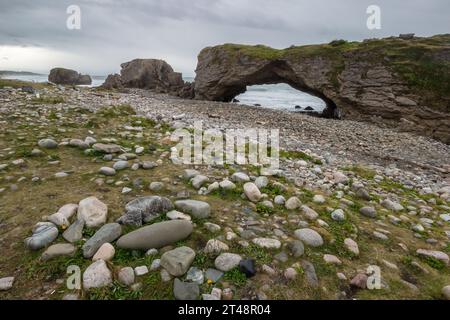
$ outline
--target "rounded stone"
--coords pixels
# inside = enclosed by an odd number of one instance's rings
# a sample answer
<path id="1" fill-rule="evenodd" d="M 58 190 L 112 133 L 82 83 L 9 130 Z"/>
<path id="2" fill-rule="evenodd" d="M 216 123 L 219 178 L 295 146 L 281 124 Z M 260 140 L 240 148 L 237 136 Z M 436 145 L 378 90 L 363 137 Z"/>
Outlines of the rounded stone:
<path id="1" fill-rule="evenodd" d="M 87 227 L 91 228 L 95 228 L 103 225 L 106 221 L 107 217 L 108 209 L 107 205 L 102 202 L 95 197 L 89 197 L 79 202 L 77 217 L 79 219 L 84 221 Z"/>
<path id="2" fill-rule="evenodd" d="M 367 217 L 371 218 L 375 218 L 377 217 L 377 213 L 375 208 L 371 207 L 364 207 L 360 209 L 360 214 L 361 214 Z"/>
<path id="3" fill-rule="evenodd" d="M 300 208 L 301 204 L 302 205 L 300 200 L 296 197 L 292 197 L 288 199 L 285 204 L 286 209 L 290 210 L 294 210 Z"/>
<path id="4" fill-rule="evenodd" d="M 116 175 L 116 170 L 114 168 L 106 167 L 101 167 L 98 172 L 103 175 L 108 176 L 112 176 Z"/>
<path id="5" fill-rule="evenodd" d="M 53 223 L 47 222 L 39 222 L 33 229 L 31 237 L 25 239 L 25 245 L 31 250 L 38 250 L 45 247 L 54 241 L 58 236 L 59 232 L 57 228 Z"/>
<path id="6" fill-rule="evenodd" d="M 254 244 L 262 248 L 271 249 L 278 249 L 281 247 L 281 243 L 280 241 L 276 239 L 266 238 L 256 238 L 251 241 L 254 243 Z"/>
<path id="7" fill-rule="evenodd" d="M 345 221 L 345 214 L 343 210 L 342 209 L 338 209 L 334 211 L 333 211 L 331 215 L 331 218 L 336 221 L 340 222 Z"/>
<path id="8" fill-rule="evenodd" d="M 314 230 L 307 228 L 303 228 L 305 229 L 299 229 L 295 231 L 295 236 L 304 243 L 309 246 L 314 247 L 319 247 L 323 245 L 323 240 L 320 234 Z"/>
<path id="9" fill-rule="evenodd" d="M 195 251 L 188 247 L 180 247 L 173 250 L 167 252 L 162 255 L 160 265 L 169 272 L 169 274 L 176 277 L 184 275 L 188 270 L 190 266 L 194 260 L 196 255 Z"/>
<path id="10" fill-rule="evenodd" d="M 92 288 L 100 288 L 108 286 L 112 284 L 112 275 L 106 264 L 104 260 L 98 260 L 90 265 L 83 274 L 83 287 L 86 291 Z"/>
<path id="11" fill-rule="evenodd" d="M 128 161 L 121 160 L 116 162 L 115 162 L 113 166 L 113 169 L 118 171 L 126 169 L 130 166 L 129 165 Z"/>
<path id="12" fill-rule="evenodd" d="M 108 261 L 112 260 L 115 254 L 115 248 L 109 243 L 104 243 L 97 251 L 93 257 L 92 260 L 94 261 L 101 260 Z"/>
<path id="13" fill-rule="evenodd" d="M 442 294 L 446 300 L 450 300 L 450 284 L 449 286 L 445 286 L 442 290 Z"/>
<path id="14" fill-rule="evenodd" d="M 118 278 L 119 282 L 127 286 L 128 286 L 132 285 L 135 281 L 135 274 L 133 268 L 129 267 L 125 267 L 121 269 L 118 274 Z"/>
<path id="15" fill-rule="evenodd" d="M 122 249 L 141 250 L 148 250 L 154 248 L 158 249 L 163 247 L 185 239 L 192 233 L 193 227 L 191 222 L 183 220 L 172 220 L 153 224 L 133 231 L 121 237 L 117 242 L 117 246 Z"/>
<path id="16" fill-rule="evenodd" d="M 55 140 L 51 139 L 41 139 L 43 140 L 39 140 L 38 143 L 39 147 L 47 149 L 54 149 L 58 147 L 58 143 Z"/>
<path id="17" fill-rule="evenodd" d="M 76 251 L 76 247 L 74 245 L 70 244 L 56 244 L 47 248 L 43 254 L 42 253 L 41 260 L 43 261 L 47 261 L 54 258 L 61 256 L 69 256 L 74 255 Z"/>
<path id="18" fill-rule="evenodd" d="M 200 219 L 204 219 L 208 217 L 209 217 L 211 210 L 210 205 L 207 203 L 202 201 L 192 200 L 180 200 L 175 202 L 175 207 L 179 210 L 183 212 L 191 215 L 196 218 Z"/>
<path id="19" fill-rule="evenodd" d="M 243 185 L 244 192 L 248 199 L 252 202 L 258 202 L 261 198 L 261 193 L 257 186 L 253 183 L 252 182 L 248 182 Z"/>
<path id="20" fill-rule="evenodd" d="M 216 269 L 225 272 L 229 271 L 238 266 L 242 258 L 240 255 L 231 253 L 223 253 L 217 257 L 214 262 Z"/>

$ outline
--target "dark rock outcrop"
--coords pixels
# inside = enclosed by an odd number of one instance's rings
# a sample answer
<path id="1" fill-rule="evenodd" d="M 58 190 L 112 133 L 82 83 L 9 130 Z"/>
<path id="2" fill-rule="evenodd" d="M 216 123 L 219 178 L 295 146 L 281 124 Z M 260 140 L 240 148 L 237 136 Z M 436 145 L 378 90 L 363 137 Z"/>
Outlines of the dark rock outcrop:
<path id="1" fill-rule="evenodd" d="M 120 75 L 116 74 L 108 76 L 102 87 L 108 89 L 137 88 L 153 90 L 164 93 L 170 93 L 178 95 L 179 91 L 183 97 L 190 98 L 193 96 L 190 84 L 185 84 L 182 78 L 182 74 L 174 71 L 172 67 L 165 61 L 156 59 L 136 59 L 122 64 L 121 65 L 121 71 Z"/>
<path id="2" fill-rule="evenodd" d="M 262 84 L 286 83 L 297 89 L 322 98 L 327 104 L 324 116 L 378 123 L 417 133 L 450 143 L 450 35 L 441 35 L 428 38 L 404 38 L 395 37 L 357 42 L 336 41 L 329 44 L 295 47 L 279 50 L 263 46 L 251 46 L 227 44 L 203 49 L 199 55 L 194 88 L 196 100 L 232 101 L 237 95 L 246 91 L 246 86 Z"/>
<path id="3" fill-rule="evenodd" d="M 83 75 L 74 70 L 62 68 L 53 68 L 50 72 L 48 77 L 48 81 L 56 84 L 69 85 L 89 85 L 93 82 L 89 75 Z"/>

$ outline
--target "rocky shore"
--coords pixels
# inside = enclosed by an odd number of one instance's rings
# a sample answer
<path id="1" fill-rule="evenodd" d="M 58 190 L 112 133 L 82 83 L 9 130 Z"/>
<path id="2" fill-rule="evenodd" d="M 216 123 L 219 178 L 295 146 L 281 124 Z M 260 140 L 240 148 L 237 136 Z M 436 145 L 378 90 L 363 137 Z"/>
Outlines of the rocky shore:
<path id="1" fill-rule="evenodd" d="M 311 117 L 303 114 L 267 110 L 227 103 L 180 99 L 142 89 L 128 89 L 123 92 L 83 88 L 45 86 L 39 89 L 39 95 L 12 88 L 0 88 L 0 246 L 0 298 L 53 299 L 449 299 L 450 271 L 449 261 L 450 245 L 450 147 L 433 139 L 361 122 Z M 273 175 L 262 175 L 259 166 L 189 166 L 172 163 L 169 150 L 177 143 L 170 137 L 174 128 L 188 127 L 201 119 L 205 128 L 233 129 L 246 128 L 280 129 L 281 170 Z M 67 288 L 68 266 L 79 266 L 81 288 Z M 371 285 L 373 268 L 380 268 L 381 280 L 373 291 Z"/>

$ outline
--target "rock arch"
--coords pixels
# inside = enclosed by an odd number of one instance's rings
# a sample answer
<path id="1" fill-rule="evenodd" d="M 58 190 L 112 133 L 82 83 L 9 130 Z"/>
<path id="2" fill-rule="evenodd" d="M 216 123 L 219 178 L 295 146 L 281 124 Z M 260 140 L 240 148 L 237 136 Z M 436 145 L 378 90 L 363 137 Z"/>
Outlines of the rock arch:
<path id="1" fill-rule="evenodd" d="M 230 101 L 239 94 L 245 92 L 247 85 L 286 83 L 297 89 L 314 95 L 324 100 L 327 104 L 324 115 L 330 117 L 381 123 L 407 131 L 411 131 L 450 143 L 450 87 L 448 88 L 450 81 L 450 34 L 428 38 L 416 38 L 409 40 L 398 38 L 391 38 L 359 42 L 336 41 L 329 44 L 295 47 L 279 50 L 259 45 L 253 46 L 227 44 L 203 49 L 199 54 L 194 85 L 195 99 L 218 101 Z M 430 64 L 436 65 L 436 71 L 428 70 Z M 441 79 L 432 79 L 437 71 Z M 423 76 L 432 78 L 426 81 L 420 81 Z"/>

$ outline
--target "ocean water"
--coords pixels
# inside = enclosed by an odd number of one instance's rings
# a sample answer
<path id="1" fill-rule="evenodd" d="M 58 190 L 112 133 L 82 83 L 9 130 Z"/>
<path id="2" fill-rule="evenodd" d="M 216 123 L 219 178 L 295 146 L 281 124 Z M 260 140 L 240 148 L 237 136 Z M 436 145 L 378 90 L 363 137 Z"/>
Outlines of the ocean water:
<path id="1" fill-rule="evenodd" d="M 7 79 L 12 79 L 38 83 L 47 82 L 48 80 L 48 75 L 41 74 L 37 75 L 16 75 L 12 74 L 10 75 L 6 74 L 2 76 L 2 78 Z M 96 87 L 102 85 L 106 78 L 105 76 L 91 76 L 92 80 L 92 84 L 90 85 L 85 86 L 87 87 Z"/>
<path id="2" fill-rule="evenodd" d="M 263 108 L 277 109 L 291 111 L 299 111 L 304 110 L 307 106 L 311 107 L 318 112 L 322 112 L 326 106 L 325 102 L 321 99 L 304 92 L 299 91 L 286 84 L 281 83 L 279 84 L 272 84 L 264 85 L 248 86 L 246 92 L 236 97 L 240 104 L 252 106 L 258 105 Z M 8 79 L 14 79 L 35 82 L 47 82 L 49 76 L 45 75 L 4 75 L 1 77 Z M 101 85 L 105 80 L 107 76 L 92 76 L 92 84 L 86 87 L 96 87 Z M 193 77 L 184 77 L 184 81 L 193 82 Z M 302 109 L 296 109 L 295 106 L 300 106 Z"/>
<path id="3" fill-rule="evenodd" d="M 286 84 L 282 83 L 278 84 L 248 86 L 246 92 L 236 97 L 235 99 L 239 100 L 241 104 L 250 105 L 259 105 L 264 108 L 277 109 L 292 111 L 298 111 L 303 110 L 307 107 L 312 107 L 314 111 L 321 112 L 325 109 L 326 103 L 321 99 L 304 92 L 297 90 Z M 295 106 L 300 106 L 302 109 L 296 109 Z"/>

